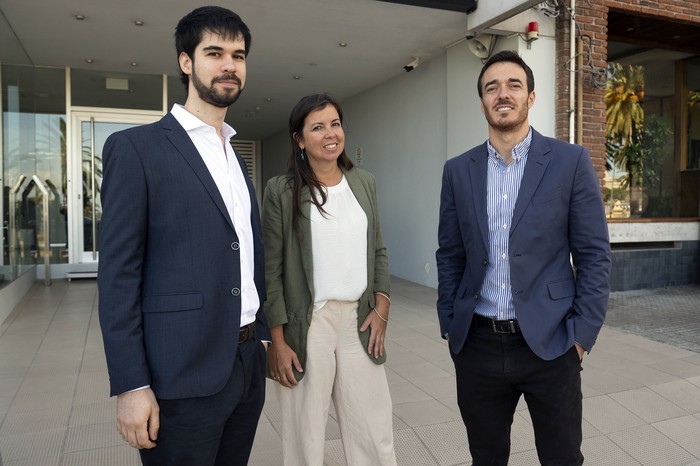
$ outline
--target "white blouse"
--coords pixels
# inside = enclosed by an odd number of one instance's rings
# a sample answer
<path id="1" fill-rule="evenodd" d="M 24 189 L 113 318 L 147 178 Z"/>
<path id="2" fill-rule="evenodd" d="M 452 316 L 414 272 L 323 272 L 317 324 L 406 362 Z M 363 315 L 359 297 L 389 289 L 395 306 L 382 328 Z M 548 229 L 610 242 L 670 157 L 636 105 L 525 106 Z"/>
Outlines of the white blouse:
<path id="1" fill-rule="evenodd" d="M 356 301 L 361 297 L 367 286 L 367 231 L 368 225 L 367 216 L 355 197 L 344 175 L 339 184 L 325 188 L 328 196 L 323 207 L 326 213 L 322 213 L 312 204 L 310 215 L 314 284 L 314 310 L 320 309 L 328 300 L 349 301 Z"/>

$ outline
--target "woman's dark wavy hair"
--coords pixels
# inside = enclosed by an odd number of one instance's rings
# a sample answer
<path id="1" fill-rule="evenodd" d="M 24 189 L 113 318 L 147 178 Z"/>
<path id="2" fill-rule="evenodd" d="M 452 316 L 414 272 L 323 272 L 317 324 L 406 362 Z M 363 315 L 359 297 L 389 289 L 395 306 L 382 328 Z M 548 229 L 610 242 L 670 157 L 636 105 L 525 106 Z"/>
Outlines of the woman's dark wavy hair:
<path id="1" fill-rule="evenodd" d="M 237 14 L 228 9 L 216 6 L 203 6 L 195 9 L 180 20 L 176 26 L 175 37 L 175 42 L 178 60 L 182 52 L 186 53 L 194 63 L 194 51 L 201 41 L 203 34 L 207 32 L 218 35 L 228 40 L 235 40 L 240 37 L 244 40 L 246 57 L 250 51 L 251 41 L 251 34 L 249 28 Z M 189 76 L 182 72 L 178 63 L 178 70 L 180 70 L 180 80 L 184 85 L 187 93 L 188 88 Z"/>
<path id="2" fill-rule="evenodd" d="M 325 93 L 304 96 L 294 107 L 289 118 L 289 133 L 291 145 L 291 151 L 288 163 L 288 177 L 293 196 L 293 208 L 292 219 L 295 232 L 301 238 L 300 221 L 302 216 L 301 199 L 304 187 L 308 186 L 311 196 L 311 202 L 318 208 L 321 213 L 326 214 L 323 208 L 328 196 L 323 188 L 325 186 L 318 180 L 309 163 L 307 155 L 302 159 L 302 151 L 298 144 L 301 139 L 306 119 L 311 112 L 322 109 L 329 105 L 333 106 L 337 111 L 342 125 L 343 119 L 343 113 L 340 104 L 329 95 Z M 337 159 L 338 166 L 345 171 L 350 170 L 353 166 L 344 149 Z"/>

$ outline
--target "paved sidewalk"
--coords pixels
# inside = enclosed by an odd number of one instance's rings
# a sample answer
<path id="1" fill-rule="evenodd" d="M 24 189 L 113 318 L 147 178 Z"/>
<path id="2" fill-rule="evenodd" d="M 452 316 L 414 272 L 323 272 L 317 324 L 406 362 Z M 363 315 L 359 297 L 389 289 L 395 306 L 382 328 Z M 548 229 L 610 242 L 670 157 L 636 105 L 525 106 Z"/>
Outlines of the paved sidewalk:
<path id="1" fill-rule="evenodd" d="M 114 426 L 115 399 L 108 399 L 108 384 L 96 307 L 95 280 L 74 280 L 70 283 L 58 280 L 48 289 L 38 282 L 0 329 L 0 466 L 123 466 L 139 464 L 136 452 L 122 442 Z M 700 287 L 681 287 L 668 289 L 613 293 L 609 317 L 593 352 L 584 359 L 584 451 L 587 466 L 700 466 Z M 435 311 L 436 291 L 401 279 L 393 279 L 391 319 L 387 337 L 387 370 L 393 402 L 395 442 L 399 466 L 471 465 L 465 433 L 456 404 L 454 370 L 444 341 L 440 338 Z M 252 455 L 250 466 L 281 466 L 279 407 L 271 384 Z M 520 405 L 513 424 L 511 466 L 531 466 L 537 464 L 531 425 L 525 405 Z M 344 465 L 338 429 L 332 413 L 327 430 L 326 465 Z"/>

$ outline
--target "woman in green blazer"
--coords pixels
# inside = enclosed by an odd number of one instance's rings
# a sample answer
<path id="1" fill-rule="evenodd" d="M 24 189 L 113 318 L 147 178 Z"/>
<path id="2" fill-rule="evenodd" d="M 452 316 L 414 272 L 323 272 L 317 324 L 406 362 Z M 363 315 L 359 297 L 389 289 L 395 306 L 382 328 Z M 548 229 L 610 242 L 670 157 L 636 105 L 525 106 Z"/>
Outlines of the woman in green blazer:
<path id="1" fill-rule="evenodd" d="M 265 253 L 267 298 L 264 309 L 272 334 L 272 343 L 268 351 L 270 377 L 276 381 L 283 422 L 283 453 L 285 465 L 323 465 L 325 430 L 331 398 L 334 403 L 348 465 L 396 465 L 393 443 L 391 400 L 383 364 L 385 360 L 384 341 L 390 306 L 387 251 L 382 240 L 374 176 L 355 167 L 345 153 L 341 107 L 327 93 L 303 97 L 290 115 L 289 131 L 292 144 L 288 174 L 272 178 L 266 186 L 262 210 Z"/>

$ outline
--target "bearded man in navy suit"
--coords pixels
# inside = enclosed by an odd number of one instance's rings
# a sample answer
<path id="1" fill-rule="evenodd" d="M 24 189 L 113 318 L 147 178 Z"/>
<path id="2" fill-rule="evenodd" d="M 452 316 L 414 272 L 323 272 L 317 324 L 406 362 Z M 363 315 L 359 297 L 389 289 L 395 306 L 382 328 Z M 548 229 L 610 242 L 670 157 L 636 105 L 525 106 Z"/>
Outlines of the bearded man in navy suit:
<path id="1" fill-rule="evenodd" d="M 265 298 L 262 242 L 256 198 L 243 161 L 229 145 L 235 132 L 224 120 L 228 107 L 235 102 L 245 85 L 247 57 L 251 39 L 249 29 L 237 14 L 220 7 L 201 7 L 184 16 L 177 25 L 175 37 L 181 76 L 189 94 L 185 106 L 177 105 L 159 122 L 113 134 L 105 144 L 102 195 L 103 214 L 100 231 L 99 310 L 112 395 L 117 397 L 117 424 L 121 437 L 139 451 L 144 465 L 193 466 L 246 465 L 264 401 L 266 342 L 271 340 L 261 305 Z"/>
<path id="2" fill-rule="evenodd" d="M 586 149 L 541 135 L 529 126 L 528 113 L 535 100 L 533 71 L 515 52 L 507 51 L 493 55 L 483 66 L 477 86 L 489 132 L 487 142 L 445 163 L 442 183 L 437 260 L 439 286 L 437 306 L 442 336 L 447 339 L 456 371 L 458 404 L 467 430 L 473 466 L 507 466 L 510 453 L 510 431 L 516 406 L 523 395 L 532 419 L 538 456 L 542 466 L 581 466 L 582 402 L 580 369 L 584 353 L 593 347 L 607 311 L 611 261 L 608 234 L 600 187 Z"/>

